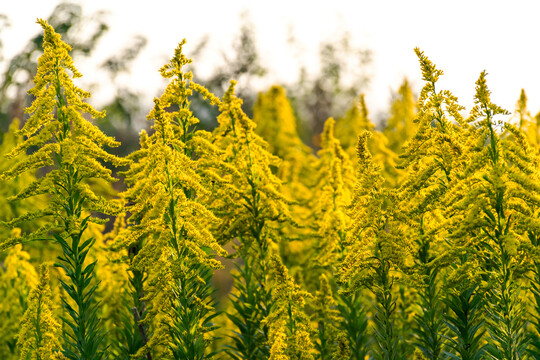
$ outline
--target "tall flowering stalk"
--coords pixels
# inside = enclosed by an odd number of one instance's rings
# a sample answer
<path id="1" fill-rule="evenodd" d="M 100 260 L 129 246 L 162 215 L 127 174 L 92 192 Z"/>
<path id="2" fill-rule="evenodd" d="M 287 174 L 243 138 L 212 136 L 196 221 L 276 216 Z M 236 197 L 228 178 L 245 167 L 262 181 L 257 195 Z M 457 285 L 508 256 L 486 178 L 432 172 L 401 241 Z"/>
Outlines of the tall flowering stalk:
<path id="1" fill-rule="evenodd" d="M 508 113 L 490 101 L 490 93 L 486 84 L 486 73 L 482 72 L 476 84 L 475 106 L 469 119 L 471 136 L 470 160 L 453 188 L 448 203 L 453 204 L 447 209 L 456 219 L 456 230 L 452 236 L 461 239 L 456 242 L 461 247 L 468 249 L 470 256 L 478 261 L 482 271 L 480 275 L 485 287 L 487 305 L 488 354 L 495 359 L 524 359 L 527 345 L 525 311 L 521 298 L 521 275 L 526 264 L 526 249 L 529 245 L 529 239 L 526 235 L 526 229 L 535 228 L 534 208 L 538 205 L 538 188 L 536 184 L 537 175 L 534 166 L 534 153 L 528 149 L 526 136 L 512 125 L 495 120 L 495 116 Z M 503 139 L 496 128 L 501 124 L 511 136 Z"/>
<path id="2" fill-rule="evenodd" d="M 63 355 L 71 359 L 102 359 L 104 350 L 102 344 L 104 335 L 100 328 L 97 305 L 93 298 L 98 285 L 93 283 L 95 263 L 88 263 L 87 255 L 94 242 L 94 238 L 88 238 L 84 235 L 90 221 L 100 221 L 88 215 L 90 211 L 113 215 L 119 208 L 96 194 L 91 187 L 91 179 L 103 179 L 110 182 L 116 181 L 100 160 L 116 165 L 124 165 L 128 162 L 109 154 L 102 148 L 118 146 L 118 142 L 107 136 L 83 117 L 83 112 L 92 117 L 101 117 L 105 114 L 98 112 L 82 100 L 90 94 L 74 85 L 72 78 L 81 77 L 68 53 L 71 49 L 45 20 L 37 19 L 44 30 L 43 53 L 38 62 L 38 68 L 33 88 L 28 92 L 36 97 L 26 112 L 31 114 L 20 132 L 26 138 L 7 155 L 13 157 L 25 153 L 31 147 L 36 150 L 5 172 L 2 178 L 14 178 L 25 172 L 46 167 L 52 167 L 51 171 L 36 180 L 18 194 L 15 200 L 41 194 L 49 194 L 50 198 L 46 208 L 30 212 L 10 221 L 11 226 L 31 219 L 46 218 L 46 223 L 35 231 L 7 241 L 2 246 L 13 243 L 53 237 L 63 250 L 56 265 L 64 270 L 67 280 L 60 281 L 69 298 L 63 302 L 67 317 L 63 319 L 66 325 L 63 334 Z"/>
<path id="3" fill-rule="evenodd" d="M 287 98 L 285 89 L 279 86 L 272 86 L 268 91 L 259 94 L 253 110 L 253 120 L 256 124 L 255 132 L 268 142 L 268 150 L 273 154 L 279 157 L 281 161 L 277 169 L 271 166 L 272 170 L 284 184 L 280 189 L 283 194 L 293 201 L 290 206 L 291 216 L 295 219 L 296 224 L 282 223 L 278 229 L 280 238 L 287 241 L 279 241 L 281 256 L 284 262 L 295 274 L 305 270 L 304 262 L 309 261 L 309 249 L 312 244 L 310 231 L 311 221 L 309 203 L 312 193 L 311 189 L 313 180 L 313 164 L 315 160 L 310 148 L 301 141 L 297 129 L 297 123 L 292 106 Z"/>
<path id="4" fill-rule="evenodd" d="M 414 245 L 412 253 L 415 264 L 409 273 L 416 284 L 418 291 L 418 305 L 420 309 L 415 317 L 416 348 L 428 359 L 435 360 L 442 357 L 444 325 L 442 321 L 442 295 L 440 289 L 440 273 L 445 262 L 443 255 L 449 252 L 445 238 L 445 229 L 439 225 L 443 222 L 441 201 L 446 193 L 455 173 L 461 166 L 460 159 L 464 150 L 463 119 L 459 112 L 464 108 L 458 104 L 456 97 L 446 90 L 437 90 L 438 78 L 444 74 L 417 47 L 415 51 L 420 63 L 424 84 L 418 103 L 418 112 L 415 120 L 418 124 L 416 133 L 407 144 L 400 156 L 402 160 L 400 166 L 407 171 L 407 176 L 398 189 L 399 209 L 398 218 L 404 226 L 405 233 Z"/>
<path id="5" fill-rule="evenodd" d="M 310 265 L 314 267 L 320 267 L 332 273 L 336 270 L 336 266 L 344 258 L 347 230 L 351 224 L 351 220 L 346 208 L 352 196 L 355 184 L 354 168 L 348 155 L 342 148 L 340 142 L 334 135 L 335 120 L 330 118 L 325 122 L 321 139 L 322 148 L 318 153 L 319 160 L 317 166 L 316 180 L 312 202 L 312 219 L 316 223 L 317 239 L 313 247 L 314 254 Z"/>
<path id="6" fill-rule="evenodd" d="M 392 103 L 390 108 L 390 112 L 386 127 L 383 132 L 388 140 L 388 147 L 397 154 L 400 154 L 407 141 L 415 135 L 416 129 L 416 125 L 414 121 L 416 117 L 417 109 L 417 102 L 409 81 L 405 78 L 397 92 L 396 97 Z"/>
<path id="7" fill-rule="evenodd" d="M 160 71 L 165 78 L 172 78 L 161 98 L 154 99 L 155 106 L 148 116 L 154 122 L 152 135 L 141 132 L 141 149 L 130 155 L 134 165 L 125 173 L 129 188 L 122 196 L 131 203 L 127 208 L 132 214 L 128 221 L 128 227 L 120 236 L 127 246 L 139 248 L 132 262 L 132 282 L 145 274 L 147 278 L 143 298 L 135 296 L 135 310 L 139 311 L 138 301 L 144 301 L 147 305 L 147 314 L 139 325 L 152 326 L 153 334 L 146 345 L 139 350 L 136 356 L 149 358 L 151 353 L 160 358 L 185 359 L 205 359 L 213 356 L 208 350 L 212 337 L 211 332 L 214 328 L 212 320 L 216 315 L 213 303 L 210 280 L 213 270 L 222 267 L 214 256 L 227 254 L 216 241 L 209 229 L 217 217 L 204 206 L 204 199 L 210 195 L 210 181 L 197 158 L 197 152 L 206 141 L 193 131 L 193 127 L 198 121 L 189 109 L 191 90 L 188 83 L 192 77 L 191 72 L 183 72 L 183 67 L 190 62 L 182 52 L 183 42 L 176 48 L 174 57 Z M 169 112 L 164 110 L 170 107 L 174 110 Z M 137 285 L 140 281 L 133 284 L 138 293 Z"/>
<path id="8" fill-rule="evenodd" d="M 374 161 L 381 166 L 382 171 L 386 186 L 395 187 L 399 179 L 399 172 L 396 168 L 397 154 L 388 147 L 388 140 L 383 132 L 376 130 L 374 125 L 370 119 L 367 105 L 365 101 L 365 95 L 361 94 L 358 99 L 347 112 L 344 117 L 337 120 L 335 128 L 336 138 L 340 140 L 342 148 L 348 153 L 351 158 L 355 157 L 357 136 L 361 131 L 371 131 L 371 136 L 368 142 L 368 148 L 373 157 Z"/>
<path id="9" fill-rule="evenodd" d="M 347 231 L 352 222 L 347 210 L 355 185 L 355 177 L 354 170 L 348 155 L 342 148 L 340 142 L 334 135 L 334 119 L 330 118 L 325 122 L 321 139 L 321 149 L 318 153 L 317 173 L 312 204 L 312 218 L 317 231 L 306 273 L 312 275 L 305 280 L 313 282 L 312 277 L 320 276 L 320 287 L 317 293 L 314 315 L 319 327 L 319 342 L 317 343 L 321 358 L 327 358 L 331 356 L 343 356 L 346 352 L 351 359 L 364 359 L 367 354 L 368 346 L 368 320 L 366 315 L 365 306 L 360 290 L 355 291 L 352 295 L 344 295 L 340 293 L 335 280 L 339 263 L 343 261 L 346 255 L 347 245 Z M 336 286 L 336 294 L 332 289 L 332 285 Z"/>
<path id="10" fill-rule="evenodd" d="M 347 235 L 349 249 L 345 259 L 340 265 L 340 279 L 344 286 L 344 292 L 349 294 L 353 293 L 366 286 L 372 291 L 375 297 L 375 314 L 374 318 L 376 347 L 374 354 L 376 358 L 388 360 L 402 359 L 403 354 L 399 354 L 398 336 L 396 332 L 395 319 L 396 300 L 393 293 L 394 277 L 392 273 L 405 266 L 406 254 L 410 247 L 401 241 L 402 236 L 394 222 L 393 197 L 392 193 L 383 186 L 384 180 L 382 176 L 380 167 L 375 163 L 368 149 L 367 140 L 370 133 L 364 130 L 359 136 L 357 149 L 358 157 L 358 179 L 350 208 L 352 220 L 352 224 Z"/>
<path id="11" fill-rule="evenodd" d="M 219 105 L 220 113 L 218 118 L 219 126 L 213 131 L 212 140 L 214 145 L 221 149 L 219 173 L 223 175 L 224 182 L 217 184 L 209 205 L 221 220 L 214 231 L 224 242 L 238 239 L 237 254 L 243 262 L 237 266 L 238 272 L 235 276 L 235 288 L 232 302 L 235 312 L 227 314 L 238 329 L 233 336 L 233 344 L 229 347 L 230 356 L 240 359 L 266 359 L 269 355 L 270 348 L 267 342 L 269 338 L 268 325 L 260 323 L 271 313 L 272 303 L 271 280 L 269 276 L 270 264 L 270 255 L 277 250 L 277 225 L 291 220 L 288 208 L 288 200 L 280 193 L 281 182 L 270 168 L 279 166 L 279 159 L 267 150 L 267 143 L 254 132 L 255 124 L 241 109 L 242 100 L 237 98 L 234 93 L 236 81 L 231 81 L 231 85 L 220 101 L 201 87 L 195 87 L 214 103 Z"/>

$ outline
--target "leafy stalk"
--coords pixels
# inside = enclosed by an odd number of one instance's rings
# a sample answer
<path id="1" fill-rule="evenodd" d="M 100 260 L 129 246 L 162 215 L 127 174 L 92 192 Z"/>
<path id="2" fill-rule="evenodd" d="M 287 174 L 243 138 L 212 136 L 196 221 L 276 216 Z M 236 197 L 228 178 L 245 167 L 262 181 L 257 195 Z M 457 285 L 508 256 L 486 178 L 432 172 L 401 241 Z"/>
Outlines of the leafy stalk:
<path id="1" fill-rule="evenodd" d="M 420 349 L 426 358 L 432 360 L 440 359 L 443 346 L 442 327 L 443 323 L 442 320 L 440 303 L 441 297 L 438 287 L 437 281 L 438 269 L 428 263 L 434 259 L 429 257 L 429 241 L 423 241 L 420 246 L 420 250 L 418 254 L 420 265 L 424 272 L 424 282 L 423 286 L 419 292 L 418 304 L 421 308 L 421 312 L 415 316 L 416 324 L 415 333 L 416 337 L 415 346 Z"/>
<path id="2" fill-rule="evenodd" d="M 269 347 L 264 345 L 268 338 L 268 326 L 263 325 L 261 329 L 261 323 L 270 313 L 271 307 L 263 305 L 266 304 L 271 304 L 271 289 L 260 286 L 262 280 L 260 277 L 261 272 L 253 258 L 249 257 L 244 257 L 244 264 L 236 266 L 238 273 L 234 275 L 236 292 L 232 294 L 231 304 L 234 308 L 236 313 L 227 313 L 227 315 L 232 322 L 239 330 L 231 337 L 234 344 L 227 348 L 228 354 L 235 359 L 267 359 L 269 355 Z"/>
<path id="3" fill-rule="evenodd" d="M 395 325 L 394 316 L 396 308 L 396 302 L 392 294 L 393 280 L 390 276 L 390 263 L 382 259 L 378 259 L 379 266 L 375 268 L 376 279 L 374 282 L 372 290 L 376 298 L 374 322 L 375 324 L 375 337 L 378 350 L 376 357 L 382 360 L 392 360 L 403 359 L 403 354 L 399 354 L 399 338 L 395 332 Z"/>
<path id="4" fill-rule="evenodd" d="M 370 342 L 370 337 L 368 333 L 368 319 L 364 307 L 360 290 L 351 295 L 346 295 L 340 294 L 338 300 L 338 309 L 340 312 L 342 319 L 340 326 L 346 333 L 347 345 L 350 352 L 350 360 L 364 360 L 368 354 L 368 349 Z"/>
<path id="5" fill-rule="evenodd" d="M 445 314 L 444 322 L 447 326 L 452 336 L 446 336 L 449 351 L 444 350 L 443 352 L 452 359 L 469 360 L 480 360 L 484 358 L 486 348 L 483 339 L 485 333 L 484 326 L 483 312 L 484 302 L 482 295 L 478 292 L 478 286 L 474 286 L 461 291 L 454 291 L 447 296 L 444 301 L 450 311 Z"/>
<path id="6" fill-rule="evenodd" d="M 530 333 L 529 338 L 530 346 L 528 350 L 529 354 L 532 358 L 536 360 L 540 360 L 540 263 L 535 262 L 531 279 L 531 290 L 533 294 L 534 300 L 534 313 L 529 315 L 533 318 L 532 325 L 535 331 Z M 530 232 L 529 237 L 533 243 L 536 247 L 539 243 L 540 237 Z"/>
<path id="7" fill-rule="evenodd" d="M 66 204 L 64 206 L 66 213 L 64 220 L 64 234 L 52 234 L 56 240 L 62 247 L 63 255 L 58 257 L 59 262 L 55 263 L 55 266 L 62 268 L 70 281 L 66 282 L 60 278 L 60 283 L 75 305 L 74 309 L 68 300 L 62 299 L 64 307 L 67 311 L 69 318 L 62 318 L 70 330 L 63 333 L 65 344 L 63 351 L 64 355 L 70 359 L 96 360 L 103 358 L 103 350 L 99 349 L 104 339 L 104 334 L 99 330 L 98 305 L 94 298 L 98 284 L 93 283 L 94 273 L 96 262 L 86 263 L 87 254 L 94 242 L 94 238 L 84 239 L 83 234 L 87 228 L 88 217 L 82 218 L 82 210 L 81 205 L 84 200 L 77 189 L 80 179 L 77 172 L 72 166 L 68 166 L 66 177 L 63 182 L 58 182 L 58 186 L 65 189 Z"/>

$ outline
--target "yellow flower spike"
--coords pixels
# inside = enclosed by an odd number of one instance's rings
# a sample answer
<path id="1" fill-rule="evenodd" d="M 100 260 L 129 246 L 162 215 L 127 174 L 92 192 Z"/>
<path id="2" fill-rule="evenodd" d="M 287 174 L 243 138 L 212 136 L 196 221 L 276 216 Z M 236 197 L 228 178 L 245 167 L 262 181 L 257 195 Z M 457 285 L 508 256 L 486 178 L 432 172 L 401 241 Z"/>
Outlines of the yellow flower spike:
<path id="1" fill-rule="evenodd" d="M 59 334 L 61 327 L 56 318 L 52 301 L 52 294 L 49 282 L 49 272 L 48 268 L 49 264 L 44 263 L 40 267 L 39 281 L 37 285 L 30 293 L 28 301 L 28 308 L 25 312 L 21 322 L 17 343 L 21 350 L 20 355 L 21 359 L 35 359 L 50 360 L 63 358 L 60 354 L 60 345 Z"/>
<path id="2" fill-rule="evenodd" d="M 357 139 L 357 135 L 362 131 L 366 130 L 370 131 L 374 129 L 374 124 L 370 121 L 367 107 L 365 101 L 365 95 L 361 94 L 358 99 L 348 111 L 344 117 L 336 121 L 335 132 L 336 136 L 340 141 L 344 149 L 354 148 Z"/>
<path id="3" fill-rule="evenodd" d="M 82 182 L 89 182 L 100 178 L 110 182 L 117 181 L 111 175 L 111 171 L 103 166 L 99 159 L 117 166 L 126 165 L 129 161 L 110 154 L 103 149 L 104 146 L 119 146 L 118 142 L 102 133 L 97 127 L 83 118 L 82 113 L 86 113 L 93 117 L 102 117 L 105 113 L 97 111 L 82 100 L 90 94 L 75 86 L 72 79 L 82 76 L 75 67 L 69 54 L 70 48 L 45 20 L 38 19 L 38 23 L 44 28 L 44 52 L 38 61 L 38 68 L 33 87 L 29 92 L 35 96 L 32 105 L 24 110 L 31 115 L 19 133 L 25 137 L 9 154 L 9 158 L 21 157 L 18 161 L 2 173 L 2 178 L 11 179 L 21 176 L 25 173 L 48 166 L 56 167 L 42 178 L 36 180 L 18 195 L 17 200 L 45 193 L 51 193 L 55 182 L 62 181 L 61 167 L 73 167 L 78 173 Z M 114 207 L 104 205 L 108 202 L 101 196 L 96 195 L 95 190 L 87 187 L 88 197 L 84 204 L 88 208 L 114 212 Z M 52 200 L 43 212 L 49 214 L 55 213 L 55 209 L 50 206 L 57 200 Z M 17 241 L 24 241 L 33 235 L 24 233 Z M 29 147 L 37 147 L 31 155 L 25 155 Z M 15 219 L 11 221 L 15 225 L 19 222 Z"/>
<path id="4" fill-rule="evenodd" d="M 310 151 L 307 146 L 303 144 L 298 134 L 296 121 L 292 107 L 286 96 L 286 90 L 279 86 L 273 86 L 265 93 L 259 93 L 253 111 L 253 121 L 257 124 L 256 133 L 258 134 L 269 143 L 271 152 L 283 159 L 287 159 L 296 152 L 301 152 L 307 155 Z"/>
<path id="5" fill-rule="evenodd" d="M 330 118 L 325 122 L 321 139 L 322 148 L 318 153 L 319 158 L 317 178 L 318 180 L 314 187 L 314 196 L 310 206 L 313 210 L 313 215 L 309 218 L 317 224 L 319 239 L 314 243 L 315 261 L 309 265 L 333 269 L 342 258 L 347 230 L 351 226 L 351 221 L 346 209 L 349 204 L 355 181 L 354 170 L 348 155 L 342 149 L 339 141 L 334 136 L 334 120 Z M 316 276 L 318 272 L 309 271 Z"/>
<path id="6" fill-rule="evenodd" d="M 38 283 L 38 275 L 34 267 L 30 262 L 30 254 L 22 249 L 22 245 L 18 244 L 8 250 L 0 268 L 0 316 L 4 320 L 0 322 L 0 335 L 4 341 L 0 342 L 0 358 L 13 359 L 13 350 L 9 348 L 8 344 L 15 344 L 17 339 L 17 335 L 20 329 L 20 322 L 27 308 L 30 292 Z M 20 229 L 13 229 L 11 236 L 15 238 L 19 236 Z"/>
<path id="7" fill-rule="evenodd" d="M 90 224 L 105 221 L 89 214 L 97 212 L 113 215 L 120 210 L 116 203 L 105 198 L 110 196 L 111 192 L 106 183 L 117 181 L 111 176 L 112 171 L 103 165 L 102 161 L 118 166 L 128 164 L 129 160 L 118 158 L 102 149 L 120 145 L 112 138 L 107 136 L 85 118 L 83 114 L 93 117 L 103 117 L 105 112 L 98 112 L 83 100 L 91 94 L 75 86 L 73 79 L 82 76 L 75 67 L 69 53 L 71 49 L 45 20 L 37 19 L 44 31 L 43 44 L 43 54 L 39 59 L 34 85 L 29 91 L 35 98 L 32 104 L 25 111 L 31 115 L 19 133 L 25 137 L 9 154 L 10 158 L 20 157 L 16 163 L 2 173 L 2 178 L 14 179 L 30 171 L 34 171 L 47 166 L 53 166 L 43 176 L 27 186 L 15 198 L 20 199 L 45 194 L 49 195 L 48 204 L 42 208 L 37 207 L 29 212 L 9 221 L 9 226 L 17 226 L 26 221 L 40 218 L 45 221 L 45 226 L 39 223 L 36 230 L 5 241 L 0 248 L 19 242 L 53 238 L 61 245 L 63 256 L 58 257 L 67 277 L 62 280 L 67 297 L 64 307 L 70 314 L 63 331 L 64 335 L 75 339 L 73 347 L 69 346 L 73 356 L 87 357 L 89 351 L 98 360 L 103 354 L 100 344 L 103 338 L 99 329 L 100 324 L 95 303 L 89 295 L 93 290 L 90 286 L 96 264 L 85 263 L 86 256 L 93 245 L 93 241 L 81 241 Z M 37 147 L 27 156 L 29 147 Z M 67 352 L 66 347 L 61 350 Z"/>
<path id="8" fill-rule="evenodd" d="M 269 225 L 271 220 L 283 223 L 288 221 L 294 223 L 290 215 L 288 206 L 290 202 L 281 192 L 282 183 L 278 177 L 273 174 L 270 167 L 280 165 L 280 159 L 269 152 L 267 143 L 258 135 L 254 131 L 256 124 L 242 111 L 241 106 L 242 101 L 233 94 L 236 81 L 232 81 L 223 98 L 220 108 L 221 113 L 218 117 L 219 126 L 213 132 L 214 144 L 220 148 L 223 152 L 220 157 L 224 164 L 229 164 L 235 171 L 231 174 L 223 174 L 230 184 L 234 184 L 234 188 L 224 188 L 216 187 L 209 206 L 219 214 L 223 214 L 220 220 L 224 224 L 236 223 L 240 219 L 252 218 L 249 222 L 243 225 L 243 229 L 220 226 L 221 231 L 216 233 L 223 237 L 222 243 L 230 240 L 239 235 L 247 243 L 251 243 L 253 230 L 261 220 Z M 269 245 L 266 239 L 258 239 L 265 248 Z M 232 193 L 225 190 L 235 190 Z"/>
<path id="9" fill-rule="evenodd" d="M 437 89 L 437 81 L 443 73 L 418 49 L 414 49 L 418 57 L 423 77 L 426 82 L 421 92 L 418 102 L 418 110 L 415 121 L 418 125 L 416 132 L 404 146 L 399 167 L 404 170 L 404 180 L 397 189 L 395 209 L 399 209 L 395 216 L 403 225 L 399 227 L 405 238 L 407 258 L 413 258 L 417 265 L 408 268 L 408 274 L 412 280 L 422 278 L 424 279 L 415 285 L 422 291 L 420 300 L 435 304 L 439 301 L 435 298 L 429 300 L 424 296 L 433 296 L 426 292 L 427 286 L 437 287 L 438 262 L 446 261 L 439 256 L 446 253 L 446 232 L 453 228 L 446 222 L 435 221 L 446 205 L 451 206 L 456 204 L 446 200 L 445 196 L 459 198 L 459 191 L 449 191 L 471 159 L 467 150 L 473 140 L 470 134 L 475 131 L 464 121 L 460 112 L 463 108 L 449 91 Z M 439 317 L 432 321 L 441 321 Z M 459 221 L 456 218 L 448 221 Z"/>
<path id="10" fill-rule="evenodd" d="M 438 70 L 432 62 L 425 56 L 423 50 L 422 52 L 417 46 L 414 50 L 419 59 L 423 78 L 423 80 L 427 82 L 434 83 L 438 81 L 439 76 L 444 74 L 442 70 Z"/>
<path id="11" fill-rule="evenodd" d="M 372 139 L 368 143 L 369 149 L 377 163 L 382 167 L 386 185 L 394 188 L 399 180 L 399 173 L 396 169 L 397 154 L 388 148 L 388 140 L 383 133 L 374 129 L 374 124 L 370 121 L 364 94 L 361 94 L 359 98 L 343 118 L 337 119 L 335 127 L 335 135 L 340 141 L 342 147 L 352 159 L 356 156 L 355 150 L 358 134 L 364 131 L 370 131 L 372 135 Z"/>
<path id="12" fill-rule="evenodd" d="M 287 98 L 285 89 L 279 86 L 272 86 L 266 93 L 259 93 L 253 111 L 253 122 L 257 124 L 255 132 L 268 142 L 268 150 L 282 160 L 277 170 L 272 168 L 272 172 L 276 174 L 283 183 L 280 190 L 285 196 L 293 201 L 290 208 L 291 215 L 301 227 L 292 224 L 282 223 L 279 229 L 279 237 L 285 240 L 280 243 L 280 251 L 289 266 L 294 265 L 298 271 L 304 271 L 308 269 L 303 265 L 307 259 L 312 242 L 309 220 L 311 212 L 309 208 L 309 203 L 312 195 L 310 189 L 313 184 L 313 165 L 316 161 L 311 149 L 303 143 L 298 134 L 297 124 L 291 104 Z"/>
<path id="13" fill-rule="evenodd" d="M 161 75 L 165 78 L 171 78 L 175 76 L 181 80 L 182 78 L 186 78 L 186 74 L 183 73 L 182 67 L 188 64 L 192 63 L 192 60 L 187 58 L 183 53 L 183 46 L 187 43 L 184 38 L 178 45 L 174 53 L 174 57 L 166 64 L 159 70 Z"/>
<path id="14" fill-rule="evenodd" d="M 387 121 L 387 124 L 383 132 L 388 140 L 388 146 L 393 152 L 398 154 L 402 152 L 402 147 L 414 136 L 417 126 L 414 122 L 417 111 L 417 103 L 410 85 L 407 79 L 405 79 L 399 88 L 395 100 L 391 103 L 390 116 Z"/>
<path id="15" fill-rule="evenodd" d="M 304 311 L 305 299 L 309 294 L 301 290 L 289 275 L 287 268 L 283 264 L 278 255 L 273 255 L 271 259 L 271 265 L 275 281 L 275 285 L 272 292 L 274 303 L 271 314 L 264 321 L 269 327 L 269 331 L 270 359 L 280 359 L 303 360 L 314 359 L 314 347 L 309 335 L 312 331 L 310 321 Z"/>
<path id="16" fill-rule="evenodd" d="M 174 57 L 160 69 L 162 76 L 171 79 L 162 96 L 154 99 L 154 106 L 147 117 L 153 124 L 153 135 L 142 132 L 140 137 L 141 149 L 129 155 L 133 162 L 130 168 L 124 172 L 128 189 L 122 194 L 131 215 L 127 220 L 128 227 L 117 235 L 118 243 L 134 249 L 130 266 L 133 273 L 147 274 L 146 282 L 140 284 L 144 289 L 144 298 L 140 298 L 146 305 L 140 308 L 140 315 L 155 334 L 137 353 L 142 354 L 149 352 L 166 356 L 178 356 L 187 345 L 183 341 L 210 343 L 213 338 L 213 327 L 207 320 L 207 316 L 215 311 L 210 296 L 210 280 L 213 270 L 221 268 L 221 264 L 215 257 L 227 254 L 208 229 L 220 221 L 206 205 L 208 197 L 212 194 L 210 177 L 222 181 L 212 167 L 220 163 L 216 158 L 219 151 L 210 141 L 208 134 L 195 131 L 194 126 L 199 122 L 189 108 L 192 88 L 205 91 L 202 86 L 193 85 L 191 73 L 184 73 L 183 67 L 192 61 L 182 54 L 183 40 L 176 49 Z M 190 358 L 201 357 L 205 350 L 205 346 L 195 348 L 196 353 L 185 355 Z M 185 329 L 181 319 L 190 318 L 189 329 Z M 164 343 L 169 343 L 170 347 L 162 348 Z M 167 111 L 171 107 L 178 110 Z M 191 326 L 198 330 L 192 332 Z M 187 301 L 192 305 L 184 306 Z"/>

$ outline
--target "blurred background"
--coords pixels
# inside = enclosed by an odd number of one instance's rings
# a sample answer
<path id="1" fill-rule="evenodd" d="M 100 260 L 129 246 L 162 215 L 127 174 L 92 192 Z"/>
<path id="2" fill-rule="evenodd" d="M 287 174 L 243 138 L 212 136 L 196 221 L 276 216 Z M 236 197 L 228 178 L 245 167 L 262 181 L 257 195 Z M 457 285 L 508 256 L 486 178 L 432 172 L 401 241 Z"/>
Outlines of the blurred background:
<path id="1" fill-rule="evenodd" d="M 539 6 L 533 1 L 489 1 L 455 1 L 451 3 L 434 1 L 343 1 L 321 2 L 287 1 L 259 2 L 235 0 L 227 1 L 172 1 L 158 0 L 142 3 L 131 1 L 4 1 L 0 10 L 0 132 L 5 132 L 14 117 L 24 119 L 23 109 L 30 103 L 26 91 L 31 87 L 41 49 L 41 28 L 34 22 L 37 17 L 46 18 L 73 48 L 72 55 L 76 65 L 85 77 L 77 81 L 94 95 L 89 101 L 98 109 L 107 109 L 107 118 L 97 120 L 102 129 L 122 142 L 119 154 L 127 154 L 138 146 L 138 132 L 147 126 L 145 118 L 152 105 L 152 98 L 161 94 L 166 84 L 157 71 L 171 57 L 176 46 L 184 37 L 188 41 L 184 52 L 194 60 L 191 69 L 196 80 L 218 95 L 222 94 L 231 79 L 238 80 L 239 95 L 244 99 L 244 110 L 250 115 L 258 93 L 277 83 L 284 87 L 295 112 L 298 130 L 304 142 L 314 148 L 323 123 L 329 116 L 341 118 L 363 93 L 371 120 L 378 129 L 383 129 L 389 117 L 390 105 L 405 77 L 416 95 L 422 87 L 421 74 L 412 48 L 419 46 L 445 73 L 440 85 L 453 92 L 468 109 L 472 108 L 475 81 L 483 68 L 489 72 L 488 82 L 495 103 L 513 112 L 522 87 L 528 92 L 530 110 L 536 113 L 540 107 L 540 77 L 537 17 Z M 211 129 L 216 123 L 216 109 L 195 98 L 192 105 L 204 128 Z"/>

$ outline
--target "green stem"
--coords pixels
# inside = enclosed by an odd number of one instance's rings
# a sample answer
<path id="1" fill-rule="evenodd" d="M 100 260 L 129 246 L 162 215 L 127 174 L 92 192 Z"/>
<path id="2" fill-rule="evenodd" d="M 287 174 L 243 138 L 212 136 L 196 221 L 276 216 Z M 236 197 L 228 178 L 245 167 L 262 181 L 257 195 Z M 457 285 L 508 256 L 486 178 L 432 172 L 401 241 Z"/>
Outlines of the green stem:
<path id="1" fill-rule="evenodd" d="M 394 330 L 395 325 L 393 317 L 396 307 L 396 303 L 392 295 L 392 291 L 393 281 L 390 276 L 390 263 L 379 258 L 379 266 L 375 268 L 377 283 L 374 285 L 373 292 L 376 297 L 377 304 L 375 305 L 376 313 L 374 318 L 375 326 L 375 336 L 379 351 L 376 355 L 378 359 L 387 360 L 395 360 L 402 359 L 401 355 L 398 350 L 398 339 Z"/>
<path id="2" fill-rule="evenodd" d="M 348 347 L 350 351 L 351 360 L 364 360 L 368 354 L 368 344 L 370 340 L 368 332 L 368 319 L 362 303 L 362 298 L 360 292 L 359 291 L 349 296 L 340 294 L 338 298 L 338 309 L 343 320 L 341 326 L 346 332 L 348 343 Z"/>

